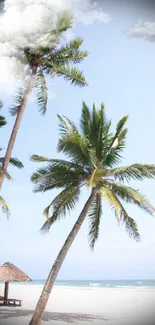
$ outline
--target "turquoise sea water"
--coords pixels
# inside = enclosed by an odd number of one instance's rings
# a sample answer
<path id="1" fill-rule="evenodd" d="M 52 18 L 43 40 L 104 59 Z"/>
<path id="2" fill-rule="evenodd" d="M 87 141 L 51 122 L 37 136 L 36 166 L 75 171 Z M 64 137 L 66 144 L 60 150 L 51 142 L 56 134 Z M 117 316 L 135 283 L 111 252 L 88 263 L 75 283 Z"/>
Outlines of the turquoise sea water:
<path id="1" fill-rule="evenodd" d="M 88 281 L 80 280 L 57 280 L 55 284 L 56 286 L 71 287 L 87 287 L 110 288 L 138 288 L 136 287 L 143 288 L 155 288 L 155 280 L 86 280 Z M 45 281 L 46 280 L 34 280 L 31 282 L 26 283 L 24 284 L 31 285 L 44 285 Z"/>

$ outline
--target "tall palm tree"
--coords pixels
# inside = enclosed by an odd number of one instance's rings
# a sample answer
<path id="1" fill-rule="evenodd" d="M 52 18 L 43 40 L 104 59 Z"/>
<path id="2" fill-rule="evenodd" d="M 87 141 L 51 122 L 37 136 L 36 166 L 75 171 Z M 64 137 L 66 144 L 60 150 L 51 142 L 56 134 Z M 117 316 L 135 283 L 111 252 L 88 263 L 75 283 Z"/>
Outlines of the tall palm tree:
<path id="1" fill-rule="evenodd" d="M 12 107 L 11 108 L 11 114 L 16 115 L 16 119 L 12 131 L 7 148 L 2 171 L 0 178 L 0 189 L 1 189 L 5 173 L 7 169 L 14 145 L 15 141 L 23 116 L 26 106 L 33 88 L 34 86 L 36 89 L 37 101 L 39 110 L 42 114 L 46 113 L 48 97 L 46 81 L 47 76 L 53 77 L 56 76 L 60 76 L 69 81 L 74 85 L 80 86 L 84 86 L 87 84 L 82 72 L 81 72 L 72 65 L 80 63 L 87 55 L 87 51 L 81 51 L 80 48 L 83 42 L 81 38 L 76 38 L 66 43 L 64 41 L 64 34 L 70 27 L 71 29 L 73 23 L 72 16 L 67 10 L 63 15 L 58 17 L 54 25 L 44 38 L 40 38 L 39 35 L 37 41 L 34 45 L 34 47 L 26 47 L 19 49 L 19 53 L 15 55 L 16 59 L 24 66 L 24 71 L 22 75 L 22 80 L 17 94 L 14 98 Z"/>
<path id="2" fill-rule="evenodd" d="M 58 255 L 45 284 L 32 318 L 29 325 L 39 325 L 45 308 L 53 286 L 59 271 L 66 256 L 71 246 L 83 223 L 87 217 L 90 224 L 89 237 L 90 247 L 93 249 L 99 234 L 100 221 L 102 216 L 102 201 L 106 201 L 112 209 L 116 218 L 119 223 L 123 223 L 129 235 L 138 241 L 140 237 L 135 220 L 129 216 L 123 204 L 124 202 L 134 204 L 147 213 L 152 215 L 155 209 L 147 199 L 147 198 L 138 191 L 126 185 L 131 180 L 142 180 L 145 178 L 154 178 L 155 174 L 155 166 L 146 164 L 134 164 L 130 166 L 120 167 L 117 166 L 122 158 L 121 154 L 125 146 L 125 142 L 127 133 L 127 129 L 124 127 L 128 117 L 123 117 L 118 123 L 114 134 L 110 133 L 111 121 L 107 121 L 103 104 L 99 110 L 94 107 L 92 113 L 84 102 L 80 122 L 81 133 L 77 128 L 75 124 L 67 118 L 58 116 L 59 120 L 60 136 L 58 144 L 58 151 L 64 153 L 70 160 L 50 159 L 35 155 L 32 156 L 32 160 L 36 162 L 44 162 L 47 164 L 40 168 L 32 175 L 31 179 L 35 186 L 35 192 L 43 192 L 54 189 L 61 189 L 61 191 L 53 200 L 43 212 L 47 219 L 42 228 L 43 231 L 48 231 L 54 222 L 58 221 L 73 209 L 79 200 L 81 188 L 86 187 L 90 189 L 90 194 L 75 224 Z"/>
<path id="3" fill-rule="evenodd" d="M 8 206 L 6 202 L 2 196 L 0 196 L 0 205 L 2 209 L 3 212 L 7 214 L 8 217 L 10 213 L 9 210 Z M 9 163 L 14 166 L 18 168 L 22 168 L 23 166 L 23 164 L 16 158 L 10 158 L 10 159 Z M 4 116 L 0 115 L 0 128 L 7 124 L 6 120 Z M 2 170 L 2 169 L 4 161 L 4 157 L 0 157 L 0 175 Z M 10 174 L 9 174 L 7 170 L 5 173 L 5 177 L 9 180 L 13 179 L 12 178 Z M 3 106 L 3 105 L 1 101 L 0 102 L 0 110 Z M 0 151 L 2 151 L 2 148 L 0 148 Z"/>

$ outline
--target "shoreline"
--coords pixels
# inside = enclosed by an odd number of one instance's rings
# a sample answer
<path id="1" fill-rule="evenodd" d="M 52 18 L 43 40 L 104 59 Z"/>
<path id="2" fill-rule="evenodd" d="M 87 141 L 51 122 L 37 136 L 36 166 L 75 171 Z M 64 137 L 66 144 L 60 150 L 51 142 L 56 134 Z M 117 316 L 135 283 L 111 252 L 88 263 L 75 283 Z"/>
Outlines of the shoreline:
<path id="1" fill-rule="evenodd" d="M 154 308 L 155 302 L 155 288 L 105 288 L 91 287 L 87 288 L 81 287 L 67 287 L 55 286 L 50 296 L 43 318 L 42 325 L 65 325 L 69 324 L 84 325 L 104 325 L 104 321 L 106 321 L 106 325 L 144 325 L 148 324 L 148 319 L 155 320 L 155 312 Z M 22 299 L 22 307 L 12 308 L 0 306 L 0 324 L 7 325 L 28 325 L 43 287 L 42 285 L 10 284 L 9 289 L 9 297 L 11 298 Z M 4 284 L 0 284 L 0 296 L 4 291 Z M 153 325 L 154 321 L 149 323 L 149 325 Z"/>

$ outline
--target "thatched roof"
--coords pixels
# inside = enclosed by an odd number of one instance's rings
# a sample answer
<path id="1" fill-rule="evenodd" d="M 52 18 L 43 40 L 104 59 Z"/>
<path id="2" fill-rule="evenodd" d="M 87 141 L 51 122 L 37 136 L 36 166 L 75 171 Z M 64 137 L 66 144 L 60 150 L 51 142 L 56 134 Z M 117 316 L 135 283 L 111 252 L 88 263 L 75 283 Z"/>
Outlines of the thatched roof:
<path id="1" fill-rule="evenodd" d="M 32 281 L 25 273 L 12 264 L 8 262 L 5 262 L 0 268 L 0 281 L 11 282 L 23 282 Z"/>

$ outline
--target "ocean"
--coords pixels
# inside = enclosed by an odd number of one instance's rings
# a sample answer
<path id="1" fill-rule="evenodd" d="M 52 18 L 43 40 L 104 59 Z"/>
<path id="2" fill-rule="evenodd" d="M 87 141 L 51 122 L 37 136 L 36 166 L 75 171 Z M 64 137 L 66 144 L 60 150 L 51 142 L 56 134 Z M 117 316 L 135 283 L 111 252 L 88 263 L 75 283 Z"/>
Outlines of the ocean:
<path id="1" fill-rule="evenodd" d="M 55 284 L 55 286 L 72 287 L 83 287 L 88 288 L 92 287 L 105 288 L 155 288 L 155 280 L 57 280 Z M 26 284 L 29 285 L 44 285 L 45 281 L 46 280 L 34 280 L 31 282 L 24 283 Z"/>

